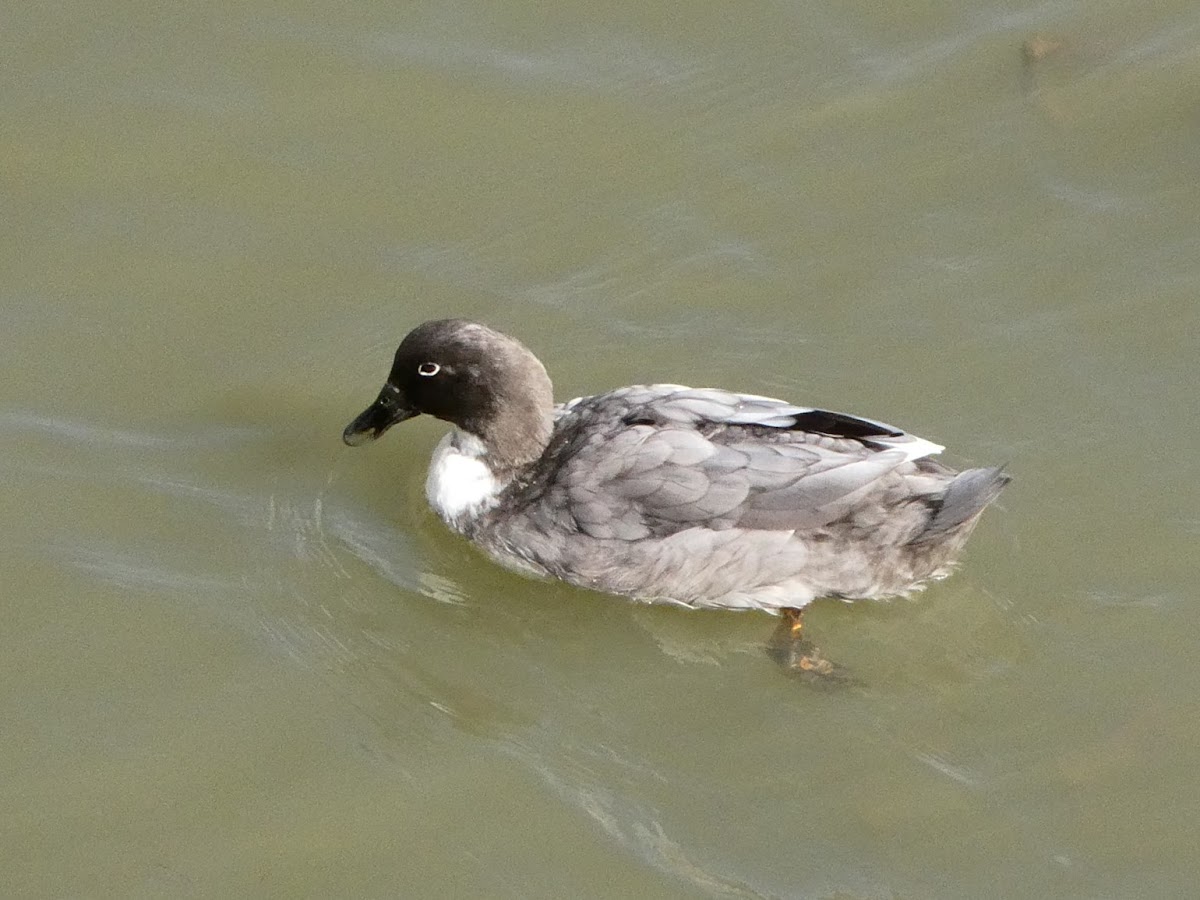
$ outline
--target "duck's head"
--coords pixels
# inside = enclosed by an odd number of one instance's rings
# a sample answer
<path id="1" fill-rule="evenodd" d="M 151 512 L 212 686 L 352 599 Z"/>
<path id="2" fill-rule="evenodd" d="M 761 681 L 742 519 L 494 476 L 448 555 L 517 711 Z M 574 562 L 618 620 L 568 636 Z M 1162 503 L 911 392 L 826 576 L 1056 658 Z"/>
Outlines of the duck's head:
<path id="1" fill-rule="evenodd" d="M 442 419 L 481 439 L 487 449 L 500 462 L 519 465 L 538 457 L 548 442 L 552 421 L 553 397 L 550 379 L 540 361 L 519 341 L 480 324 L 458 319 L 429 321 L 409 332 L 396 351 L 392 369 L 377 399 L 348 425 L 343 434 L 344 443 L 355 447 L 376 439 L 392 426 L 423 413 Z"/>

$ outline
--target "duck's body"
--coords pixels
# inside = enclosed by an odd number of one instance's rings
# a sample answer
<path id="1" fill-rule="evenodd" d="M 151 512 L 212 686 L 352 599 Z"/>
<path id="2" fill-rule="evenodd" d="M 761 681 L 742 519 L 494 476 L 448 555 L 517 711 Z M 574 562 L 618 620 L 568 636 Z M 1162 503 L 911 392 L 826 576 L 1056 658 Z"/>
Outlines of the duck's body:
<path id="1" fill-rule="evenodd" d="M 404 339 L 380 399 L 346 428 L 345 440 L 353 444 L 376 437 L 392 424 L 425 411 L 456 425 L 436 450 L 427 485 L 428 500 L 444 521 L 508 567 L 639 600 L 718 608 L 798 610 L 819 596 L 873 600 L 903 594 L 946 573 L 984 510 L 1009 479 L 997 467 L 956 472 L 929 458 L 944 448 L 883 423 L 756 396 L 670 385 L 628 387 L 554 406 L 545 369 L 521 343 L 486 327 L 457 319 L 425 323 Z"/>

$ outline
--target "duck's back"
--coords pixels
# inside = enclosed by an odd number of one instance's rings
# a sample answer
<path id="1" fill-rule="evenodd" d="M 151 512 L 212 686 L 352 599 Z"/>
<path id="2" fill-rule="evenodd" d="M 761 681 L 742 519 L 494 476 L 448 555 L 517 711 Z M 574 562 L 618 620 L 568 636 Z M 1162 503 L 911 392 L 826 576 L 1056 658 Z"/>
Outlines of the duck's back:
<path id="1" fill-rule="evenodd" d="M 493 516 L 482 522 L 476 539 L 501 559 L 590 587 L 650 600 L 667 600 L 701 606 L 801 606 L 818 596 L 877 597 L 902 593 L 941 573 L 953 560 L 979 515 L 1008 479 L 996 469 L 956 472 L 926 457 L 943 448 L 882 423 L 756 396 L 673 385 L 637 386 L 573 401 L 560 409 L 552 439 L 543 457 L 514 483 Z"/>

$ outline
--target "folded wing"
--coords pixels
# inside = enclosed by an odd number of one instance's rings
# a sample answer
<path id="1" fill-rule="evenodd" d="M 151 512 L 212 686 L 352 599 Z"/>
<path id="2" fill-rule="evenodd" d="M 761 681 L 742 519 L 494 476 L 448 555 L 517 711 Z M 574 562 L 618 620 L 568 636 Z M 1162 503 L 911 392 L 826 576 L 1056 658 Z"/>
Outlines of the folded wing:
<path id="1" fill-rule="evenodd" d="M 890 473 L 913 460 L 939 452 L 943 448 L 883 423 L 830 411 L 797 406 L 771 398 L 668 385 L 629 388 L 572 402 L 560 424 L 574 450 L 556 485 L 567 494 L 569 513 L 579 529 L 595 537 L 628 540 L 667 535 L 703 522 L 706 527 L 778 530 L 814 530 L 844 517 L 876 491 L 882 491 Z M 584 445 L 570 439 L 572 411 L 593 423 Z M 612 422 L 611 427 L 597 433 L 596 420 Z"/>

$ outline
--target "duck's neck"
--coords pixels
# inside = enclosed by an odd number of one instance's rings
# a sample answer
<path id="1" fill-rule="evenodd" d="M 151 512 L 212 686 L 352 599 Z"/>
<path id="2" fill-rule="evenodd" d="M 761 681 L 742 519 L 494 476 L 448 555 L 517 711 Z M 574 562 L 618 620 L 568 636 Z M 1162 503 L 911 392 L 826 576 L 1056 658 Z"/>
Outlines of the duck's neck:
<path id="1" fill-rule="evenodd" d="M 553 422 L 548 412 L 545 416 L 531 417 L 525 422 L 509 422 L 505 428 L 483 429 L 484 436 L 456 428 L 443 438 L 434 453 L 426 484 L 426 498 L 440 518 L 456 531 L 465 532 L 497 504 L 504 489 L 527 467 L 540 459 L 548 443 Z"/>
<path id="2" fill-rule="evenodd" d="M 475 417 L 457 423 L 460 429 L 474 436 L 481 442 L 488 465 L 499 476 L 511 478 L 514 473 L 541 458 L 550 441 L 554 421 L 552 384 L 541 363 L 522 347 L 517 347 L 521 352 L 508 362 L 508 368 L 516 375 L 495 385 L 489 401 Z"/>

